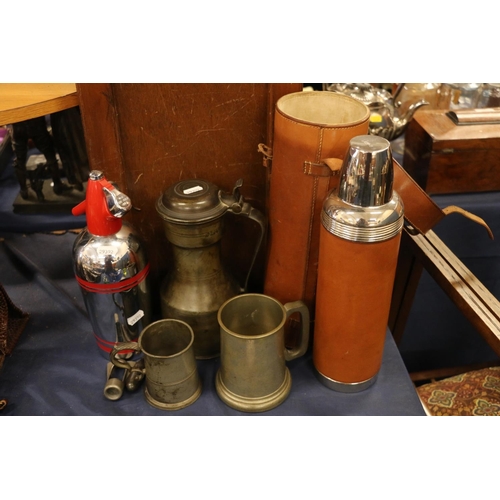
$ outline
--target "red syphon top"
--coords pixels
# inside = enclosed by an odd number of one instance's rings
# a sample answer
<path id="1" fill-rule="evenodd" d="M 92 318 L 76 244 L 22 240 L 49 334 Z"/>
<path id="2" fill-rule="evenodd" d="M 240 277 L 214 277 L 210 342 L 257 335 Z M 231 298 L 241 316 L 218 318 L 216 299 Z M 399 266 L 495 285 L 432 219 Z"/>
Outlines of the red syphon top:
<path id="1" fill-rule="evenodd" d="M 94 235 L 101 236 L 108 236 L 116 233 L 122 228 L 122 219 L 114 216 L 108 209 L 105 194 L 103 188 L 105 187 L 111 191 L 115 187 L 103 177 L 98 180 L 89 179 L 87 184 L 86 199 L 72 209 L 72 214 L 76 216 L 86 214 L 88 232 Z"/>

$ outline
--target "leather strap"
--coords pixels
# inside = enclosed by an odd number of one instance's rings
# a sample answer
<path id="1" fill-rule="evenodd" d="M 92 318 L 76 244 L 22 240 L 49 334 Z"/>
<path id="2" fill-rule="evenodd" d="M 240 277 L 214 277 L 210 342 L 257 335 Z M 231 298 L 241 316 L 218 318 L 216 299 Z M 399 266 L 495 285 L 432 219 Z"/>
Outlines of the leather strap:
<path id="1" fill-rule="evenodd" d="M 342 165 L 343 161 L 342 159 L 334 158 L 330 158 L 322 160 L 328 167 L 329 173 L 328 175 L 339 175 Z"/>
<path id="2" fill-rule="evenodd" d="M 452 213 L 457 213 L 483 226 L 487 231 L 490 238 L 494 239 L 492 231 L 483 219 L 459 207 L 454 205 L 441 209 L 415 181 L 397 161 L 393 159 L 394 175 L 394 188 L 403 200 L 405 216 L 408 225 L 418 233 L 425 234 L 446 216 Z M 319 163 L 304 161 L 304 171 L 305 175 L 326 176 L 338 176 L 343 162 L 337 158 L 325 158 Z M 264 154 L 264 164 L 267 168 L 272 161 L 272 148 L 259 143 L 259 151 Z"/>
<path id="3" fill-rule="evenodd" d="M 304 161 L 304 174 L 309 175 L 324 177 L 329 177 L 333 175 L 338 175 L 340 171 L 342 160 L 330 159 L 328 164 L 326 160 L 322 163 L 316 163 L 308 161 Z M 333 162 L 336 160 L 341 163 L 338 169 Z"/>
<path id="4" fill-rule="evenodd" d="M 399 164 L 397 161 L 393 160 L 394 176 L 394 189 L 402 199 L 404 204 L 404 213 L 406 221 L 419 232 L 424 234 L 436 225 L 446 215 Z M 327 165 L 331 163 L 331 159 L 324 160 Z M 337 165 L 337 163 L 333 163 L 332 167 Z"/>
<path id="5" fill-rule="evenodd" d="M 490 237 L 493 241 L 494 236 L 491 230 L 484 220 L 481 218 L 457 206 L 451 205 L 443 209 L 443 213 L 446 215 L 453 213 L 457 213 L 464 216 L 477 223 L 483 226 L 487 231 Z"/>
<path id="6" fill-rule="evenodd" d="M 431 229 L 446 216 L 441 209 L 400 165 L 396 160 L 393 160 L 394 174 L 394 188 L 403 201 L 405 218 L 408 223 L 420 233 L 424 234 Z"/>
<path id="7" fill-rule="evenodd" d="M 415 229 L 422 234 L 426 233 L 435 226 L 438 222 L 451 213 L 457 213 L 485 227 L 490 238 L 494 239 L 492 231 L 483 219 L 457 206 L 449 206 L 443 209 L 437 206 L 434 202 L 406 171 L 401 167 L 397 161 L 393 160 L 394 172 L 394 188 L 403 200 L 405 216 L 406 221 Z"/>

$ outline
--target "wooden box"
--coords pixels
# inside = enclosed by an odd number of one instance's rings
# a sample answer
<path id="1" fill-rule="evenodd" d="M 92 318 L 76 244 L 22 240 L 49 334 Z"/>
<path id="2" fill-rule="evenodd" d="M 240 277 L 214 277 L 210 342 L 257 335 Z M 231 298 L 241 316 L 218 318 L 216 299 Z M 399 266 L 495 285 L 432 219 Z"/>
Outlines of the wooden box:
<path id="1" fill-rule="evenodd" d="M 458 114 L 465 117 L 461 122 L 470 124 L 457 124 L 448 114 L 448 110 L 419 110 L 408 126 L 405 136 L 405 149 L 403 161 L 403 167 L 428 194 L 475 192 L 500 190 L 500 122 L 495 123 L 500 110 L 491 110 L 491 119 L 484 119 L 485 110 L 465 110 Z M 483 115 L 482 122 L 474 121 L 474 113 Z"/>

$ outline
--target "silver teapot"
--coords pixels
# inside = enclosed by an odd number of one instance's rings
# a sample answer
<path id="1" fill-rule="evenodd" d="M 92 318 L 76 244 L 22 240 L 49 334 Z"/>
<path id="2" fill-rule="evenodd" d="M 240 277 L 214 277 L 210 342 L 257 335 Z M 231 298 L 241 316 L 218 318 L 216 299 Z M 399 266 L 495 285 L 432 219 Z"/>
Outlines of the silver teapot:
<path id="1" fill-rule="evenodd" d="M 430 104 L 424 99 L 410 105 L 404 113 L 400 113 L 398 97 L 405 84 L 399 84 L 393 95 L 385 89 L 378 88 L 368 83 L 334 83 L 326 85 L 325 89 L 329 91 L 345 94 L 362 102 L 369 108 L 370 112 L 369 134 L 380 136 L 388 140 L 395 139 L 403 133 L 418 108 Z"/>

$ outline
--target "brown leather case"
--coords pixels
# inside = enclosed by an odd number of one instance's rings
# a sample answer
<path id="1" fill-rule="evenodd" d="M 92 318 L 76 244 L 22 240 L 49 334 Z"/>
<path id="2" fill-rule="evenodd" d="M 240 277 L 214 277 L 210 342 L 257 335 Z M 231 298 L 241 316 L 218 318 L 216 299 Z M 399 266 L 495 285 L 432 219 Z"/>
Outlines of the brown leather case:
<path id="1" fill-rule="evenodd" d="M 360 383 L 373 378 L 379 371 L 381 364 L 399 248 L 401 233 L 386 241 L 374 243 L 362 243 L 345 240 L 330 233 L 321 225 L 315 327 L 313 349 L 313 359 L 316 370 L 332 380 L 343 383 Z"/>
<path id="2" fill-rule="evenodd" d="M 312 313 L 315 295 L 319 245 L 319 220 L 322 204 L 334 180 L 331 169 L 323 162 L 324 158 L 337 159 L 339 169 L 352 137 L 368 133 L 369 110 L 365 105 L 347 96 L 330 92 L 301 92 L 286 95 L 277 101 L 275 113 L 272 167 L 269 190 L 269 230 L 268 253 L 264 286 L 264 293 L 274 297 L 284 303 L 300 299 L 304 301 Z"/>
<path id="3" fill-rule="evenodd" d="M 338 173 L 351 138 L 368 133 L 369 110 L 365 106 L 346 96 L 329 92 L 302 92 L 285 95 L 278 100 L 275 111 L 274 138 L 272 148 L 260 144 L 259 149 L 264 155 L 264 165 L 271 169 L 268 205 L 269 223 L 268 252 L 264 285 L 264 293 L 274 297 L 284 303 L 300 299 L 306 303 L 314 321 L 319 249 L 320 217 L 323 202 L 329 191 L 338 184 Z M 425 233 L 450 213 L 459 213 L 484 226 L 492 238 L 491 231 L 483 220 L 457 207 L 451 206 L 442 210 L 398 163 L 394 161 L 394 188 L 403 200 L 406 224 L 410 231 Z M 286 340 L 289 347 L 297 344 L 299 320 L 292 317 L 287 326 Z M 329 114 L 343 114 L 343 125 L 325 125 Z M 298 103 L 308 103 L 309 113 L 305 119 L 296 118 Z"/>

